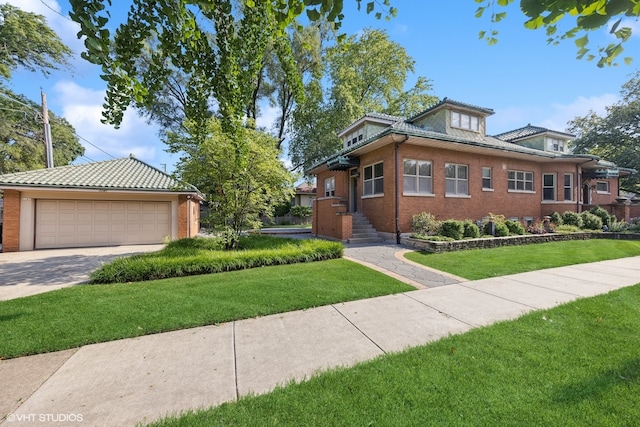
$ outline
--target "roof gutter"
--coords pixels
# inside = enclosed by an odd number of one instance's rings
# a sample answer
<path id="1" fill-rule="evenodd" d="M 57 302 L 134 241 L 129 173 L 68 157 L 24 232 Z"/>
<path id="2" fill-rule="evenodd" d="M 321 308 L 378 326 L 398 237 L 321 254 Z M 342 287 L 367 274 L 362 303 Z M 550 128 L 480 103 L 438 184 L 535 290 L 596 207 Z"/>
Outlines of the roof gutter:
<path id="1" fill-rule="evenodd" d="M 401 235 L 399 213 L 399 158 L 398 154 L 400 145 L 407 141 L 410 137 L 407 135 L 402 135 L 405 137 L 402 139 L 397 139 L 400 135 L 395 133 L 391 135 L 392 139 L 395 143 L 394 153 L 395 169 L 395 222 L 396 240 L 396 244 L 401 244 Z"/>

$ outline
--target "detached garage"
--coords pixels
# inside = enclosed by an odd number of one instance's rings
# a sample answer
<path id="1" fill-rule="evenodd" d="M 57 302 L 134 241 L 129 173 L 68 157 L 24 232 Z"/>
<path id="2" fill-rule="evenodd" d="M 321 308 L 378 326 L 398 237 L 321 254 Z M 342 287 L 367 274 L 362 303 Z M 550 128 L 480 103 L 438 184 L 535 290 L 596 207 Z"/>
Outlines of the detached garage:
<path id="1" fill-rule="evenodd" d="M 148 244 L 156 244 L 179 238 L 195 236 L 199 229 L 199 206 L 202 196 L 195 187 L 176 181 L 169 175 L 133 157 L 129 158 L 10 174 L 0 175 L 0 189 L 4 191 L 4 200 L 2 248 L 4 252 L 59 248 Z"/>

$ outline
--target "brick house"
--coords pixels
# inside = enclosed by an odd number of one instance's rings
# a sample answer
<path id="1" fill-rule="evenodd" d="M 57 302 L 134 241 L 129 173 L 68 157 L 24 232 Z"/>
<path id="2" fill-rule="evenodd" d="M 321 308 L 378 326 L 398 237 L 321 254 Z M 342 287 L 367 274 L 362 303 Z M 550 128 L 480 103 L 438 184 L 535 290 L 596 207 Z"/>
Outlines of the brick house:
<path id="1" fill-rule="evenodd" d="M 486 134 L 486 120 L 493 110 L 446 99 L 409 119 L 374 113 L 366 115 L 339 133 L 344 143 L 342 150 L 308 169 L 307 174 L 316 176 L 318 191 L 314 204 L 313 233 L 318 236 L 346 241 L 352 238 L 354 221 L 368 220 L 379 237 L 399 241 L 400 235 L 410 233 L 412 215 L 427 211 L 439 219 L 480 220 L 490 213 L 518 219 L 524 223 L 536 221 L 553 212 L 581 211 L 595 205 L 606 207 L 619 218 L 629 217 L 629 206 L 615 200 L 619 195 L 619 178 L 634 172 L 592 155 L 575 155 L 570 152 L 568 143 L 573 135 L 528 125 L 523 128 L 493 137 Z"/>
<path id="2" fill-rule="evenodd" d="M 163 243 L 167 240 L 195 236 L 199 230 L 199 207 L 202 196 L 195 187 L 178 182 L 165 173 L 133 157 L 122 159 L 0 175 L 0 189 L 4 194 L 2 246 L 3 252 L 72 247 L 108 246 Z"/>

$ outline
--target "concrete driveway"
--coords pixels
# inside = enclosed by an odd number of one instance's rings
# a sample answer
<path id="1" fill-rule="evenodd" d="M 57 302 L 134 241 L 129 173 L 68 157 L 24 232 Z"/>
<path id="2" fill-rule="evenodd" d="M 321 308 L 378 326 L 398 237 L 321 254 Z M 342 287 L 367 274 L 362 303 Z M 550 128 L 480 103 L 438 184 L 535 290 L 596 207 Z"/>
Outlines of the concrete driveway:
<path id="1" fill-rule="evenodd" d="M 7 300 L 36 294 L 74 285 L 88 281 L 90 272 L 115 258 L 138 253 L 151 252 L 161 250 L 165 245 L 136 245 L 128 246 L 43 250 L 8 253 L 0 253 L 0 300 Z"/>

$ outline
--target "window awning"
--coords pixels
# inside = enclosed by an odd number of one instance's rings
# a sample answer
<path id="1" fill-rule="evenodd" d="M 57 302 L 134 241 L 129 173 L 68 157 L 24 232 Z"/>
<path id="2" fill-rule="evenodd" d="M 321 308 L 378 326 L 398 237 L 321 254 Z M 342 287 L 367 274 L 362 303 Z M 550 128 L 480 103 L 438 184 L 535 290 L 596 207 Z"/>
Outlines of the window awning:
<path id="1" fill-rule="evenodd" d="M 327 162 L 327 166 L 329 170 L 346 170 L 359 165 L 359 158 L 351 158 L 347 156 L 339 156 L 333 159 L 332 159 Z"/>

